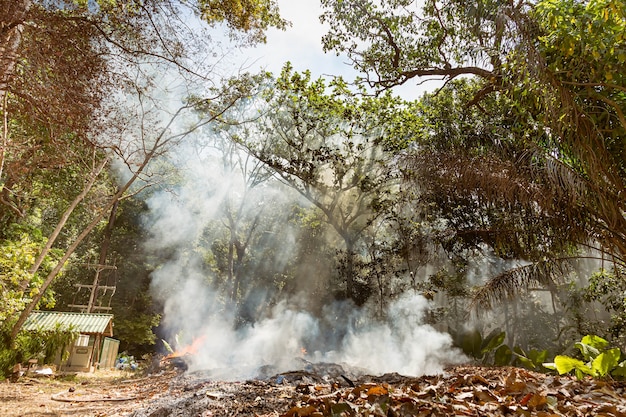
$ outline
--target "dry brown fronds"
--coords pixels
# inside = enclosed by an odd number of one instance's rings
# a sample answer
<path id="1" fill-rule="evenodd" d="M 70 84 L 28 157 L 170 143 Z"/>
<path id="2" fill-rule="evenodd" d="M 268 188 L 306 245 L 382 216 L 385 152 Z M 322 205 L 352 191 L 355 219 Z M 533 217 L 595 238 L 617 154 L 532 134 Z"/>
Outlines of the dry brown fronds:
<path id="1" fill-rule="evenodd" d="M 521 290 L 526 290 L 532 285 L 537 285 L 551 289 L 555 288 L 557 283 L 563 282 L 567 273 L 571 271 L 571 258 L 564 258 L 560 259 L 547 259 L 537 262 L 532 263 L 508 270 L 488 280 L 486 284 L 477 289 L 472 298 L 471 307 L 474 309 L 478 307 L 487 310 L 491 309 L 494 304 L 512 299 L 519 294 Z"/>

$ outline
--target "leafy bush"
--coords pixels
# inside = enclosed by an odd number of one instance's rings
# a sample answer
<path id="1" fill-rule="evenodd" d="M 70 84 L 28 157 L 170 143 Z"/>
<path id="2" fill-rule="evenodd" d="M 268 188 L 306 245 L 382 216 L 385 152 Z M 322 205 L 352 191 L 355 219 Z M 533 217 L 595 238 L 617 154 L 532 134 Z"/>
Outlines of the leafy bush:
<path id="1" fill-rule="evenodd" d="M 626 281 L 624 277 L 626 270 L 618 266 L 611 270 L 602 269 L 590 276 L 586 287 L 570 290 L 567 312 L 572 316 L 579 335 L 595 334 L 607 340 L 616 345 L 626 346 Z"/>
<path id="2" fill-rule="evenodd" d="M 62 327 L 59 325 L 52 331 L 37 331 L 29 332 L 23 331 L 18 334 L 13 347 L 10 345 L 9 338 L 10 327 L 3 329 L 0 333 L 0 377 L 5 378 L 10 375 L 15 364 L 22 363 L 32 358 L 36 358 L 41 363 L 49 363 L 53 361 L 58 352 L 62 350 L 74 341 L 78 333 L 71 328 Z"/>
<path id="3" fill-rule="evenodd" d="M 608 341 L 600 337 L 593 335 L 587 335 L 574 345 L 580 352 L 581 359 L 564 355 L 557 355 L 554 359 L 554 363 L 545 363 L 544 366 L 549 369 L 555 370 L 560 374 L 565 374 L 573 371 L 578 379 L 582 379 L 586 374 L 595 377 L 603 377 L 610 376 L 623 378 L 626 377 L 626 361 L 622 357 L 622 351 L 618 348 L 609 348 Z"/>
<path id="4" fill-rule="evenodd" d="M 467 355 L 485 364 L 492 364 L 498 366 L 505 366 L 510 365 L 519 366 L 533 370 L 541 370 L 541 364 L 545 362 L 548 354 L 548 350 L 542 350 L 532 349 L 525 352 L 521 347 L 517 346 L 511 348 L 505 344 L 506 332 L 502 331 L 496 329 L 484 338 L 478 330 L 464 333 L 461 337 L 457 339 L 457 344 L 463 351 Z"/>

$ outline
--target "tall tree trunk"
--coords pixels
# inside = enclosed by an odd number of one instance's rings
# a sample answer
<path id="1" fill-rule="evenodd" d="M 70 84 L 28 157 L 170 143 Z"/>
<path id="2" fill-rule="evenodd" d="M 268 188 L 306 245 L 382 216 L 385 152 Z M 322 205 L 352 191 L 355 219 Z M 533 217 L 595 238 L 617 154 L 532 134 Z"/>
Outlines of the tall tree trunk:
<path id="1" fill-rule="evenodd" d="M 2 101 L 0 111 L 2 115 L 2 143 L 0 146 L 0 181 L 2 181 L 3 175 L 3 171 L 5 163 L 5 159 L 6 151 L 8 147 L 9 143 L 9 136 L 8 115 L 6 111 L 8 99 L 8 92 L 5 91 L 1 99 Z"/>
<path id="2" fill-rule="evenodd" d="M 7 109 L 9 86 L 14 74 L 22 37 L 23 23 L 31 6 L 31 0 L 4 0 L 0 12 L 0 114 L 2 114 L 2 146 L 0 150 L 0 184 L 2 183 L 2 176 L 5 163 L 6 151 L 9 142 L 8 117 Z M 0 192 L 4 186 L 0 185 Z"/>
<path id="3" fill-rule="evenodd" d="M 45 245 L 42 249 L 34 263 L 28 272 L 28 278 L 20 283 L 20 290 L 24 292 L 27 288 L 31 278 L 39 269 L 43 261 L 48 254 L 59 235 L 66 224 L 75 208 L 82 202 L 93 186 L 96 180 L 106 165 L 109 161 L 108 158 L 103 158 L 103 160 L 93 169 L 89 178 L 82 191 L 75 198 L 62 215 L 54 230 L 48 238 Z"/>
<path id="4" fill-rule="evenodd" d="M 238 284 L 237 279 L 235 263 L 235 258 L 237 241 L 236 230 L 236 223 L 232 214 L 230 205 L 228 200 L 226 200 L 226 206 L 225 211 L 228 218 L 229 239 L 228 250 L 228 261 L 227 266 L 228 282 L 226 287 L 229 293 L 231 301 L 235 301 L 236 297 Z"/>
<path id="5" fill-rule="evenodd" d="M 346 298 L 356 301 L 358 296 L 355 291 L 354 278 L 355 273 L 354 262 L 355 260 L 354 245 L 351 240 L 346 239 L 346 264 L 344 274 L 345 274 L 346 290 Z"/>
<path id="6" fill-rule="evenodd" d="M 0 97 L 3 97 L 7 90 L 15 71 L 16 64 L 18 59 L 18 53 L 21 42 L 23 26 L 26 16 L 32 5 L 32 0 L 4 0 L 0 12 Z"/>

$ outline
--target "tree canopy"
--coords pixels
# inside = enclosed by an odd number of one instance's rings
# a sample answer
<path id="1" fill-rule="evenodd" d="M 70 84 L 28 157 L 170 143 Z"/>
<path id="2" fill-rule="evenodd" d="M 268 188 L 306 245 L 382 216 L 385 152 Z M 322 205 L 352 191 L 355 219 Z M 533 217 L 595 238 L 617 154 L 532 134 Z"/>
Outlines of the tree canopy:
<path id="1" fill-rule="evenodd" d="M 325 20 L 330 22 L 332 29 L 325 38 L 325 48 L 346 53 L 372 86 L 385 89 L 418 77 L 439 76 L 449 80 L 464 75 L 476 79 L 471 93 L 455 97 L 467 112 L 490 114 L 489 100 L 500 100 L 516 118 L 509 123 L 510 130 L 497 133 L 503 142 L 525 148 L 525 152 L 512 155 L 511 163 L 518 164 L 531 153 L 544 160 L 541 181 L 557 193 L 568 196 L 567 219 L 571 224 L 581 224 L 576 220 L 583 211 L 589 239 L 599 243 L 610 254 L 624 258 L 624 135 L 624 40 L 624 3 L 617 1 L 542 1 L 535 3 L 500 1 L 485 1 L 466 3 L 428 0 L 420 8 L 417 1 L 394 1 L 381 4 L 370 2 L 325 1 Z M 436 125 L 442 129 L 440 138 L 445 142 L 455 121 Z M 459 129 L 460 134 L 472 137 L 473 133 Z M 492 123 L 486 128 L 497 129 Z M 531 157 L 529 168 L 535 163 Z"/>
<path id="2" fill-rule="evenodd" d="M 352 84 L 338 76 L 314 79 L 308 71 L 296 72 L 288 62 L 280 74 L 241 74 L 222 80 L 214 70 L 221 57 L 210 50 L 212 40 L 201 29 L 226 30 L 237 46 L 264 42 L 267 29 L 288 27 L 274 0 L 20 1 L 9 2 L 0 12 L 0 113 L 2 117 L 0 163 L 0 295 L 8 300 L 0 310 L 3 333 L 13 340 L 31 309 L 54 305 L 56 293 L 63 306 L 71 305 L 73 285 L 88 278 L 83 265 L 117 259 L 126 294 L 111 301 L 120 316 L 120 330 L 129 348 L 143 350 L 156 341 L 152 330 L 161 316 L 149 292 L 166 298 L 195 266 L 199 283 L 213 289 L 220 307 L 237 306 L 238 325 L 242 326 L 298 291 L 316 294 L 319 313 L 331 299 L 373 308 L 381 319 L 386 301 L 408 291 L 420 291 L 435 304 L 425 319 L 445 324 L 457 337 L 471 307 L 500 309 L 503 326 L 534 333 L 524 319 L 543 323 L 557 337 L 574 327 L 579 334 L 590 325 L 582 313 L 600 301 L 612 318 L 606 334 L 618 340 L 626 319 L 621 291 L 626 263 L 626 3 L 622 0 L 481 0 L 473 2 L 450 0 L 322 0 L 322 20 L 331 27 L 322 40 L 325 50 L 345 55 L 362 76 Z M 182 205 L 186 198 L 211 200 L 211 208 L 201 204 L 188 211 L 204 221 L 186 242 L 151 249 L 138 243 L 149 239 L 146 220 L 166 205 L 164 195 Z M 439 78 L 439 87 L 410 102 L 393 95 L 396 87 Z M 166 263 L 186 262 L 173 280 L 152 287 Z M 520 288 L 547 292 L 553 313 L 532 294 L 520 294 Z M 179 166 L 179 159 L 220 168 L 200 170 Z M 517 337 L 527 346 L 533 337 Z M 186 188 L 194 180 L 205 186 Z"/>
<path id="3" fill-rule="evenodd" d="M 323 79 L 312 80 L 309 73 L 294 73 L 288 63 L 272 89 L 264 91 L 265 102 L 256 105 L 263 116 L 237 129 L 226 123 L 225 128 L 232 139 L 240 143 L 253 155 L 269 167 L 280 179 L 293 188 L 323 213 L 324 217 L 345 244 L 346 255 L 345 276 L 347 298 L 364 301 L 368 296 L 359 295 L 357 274 L 354 265 L 355 252 L 365 230 L 391 206 L 396 199 L 399 173 L 391 162 L 392 154 L 389 149 L 406 146 L 398 136 L 391 140 L 390 136 L 401 132 L 402 120 L 412 118 L 402 107 L 402 101 L 389 95 L 378 97 L 362 97 L 350 91 L 344 80 L 337 78 L 327 85 Z"/>
<path id="4" fill-rule="evenodd" d="M 1 79 L 2 149 L 0 156 L 0 183 L 2 187 L 0 217 L 4 226 L 1 237 L 10 246 L 12 241 L 22 239 L 20 234 L 12 234 L 10 224 L 26 225 L 47 238 L 38 238 L 41 245 L 38 256 L 24 252 L 21 266 L 29 265 L 27 270 L 3 278 L 4 293 L 21 300 L 18 308 L 10 308 L 3 322 L 3 331 L 12 326 L 9 338 L 13 341 L 29 313 L 41 302 L 47 289 L 86 237 L 101 224 L 112 207 L 138 190 L 131 188 L 138 179 L 145 186 L 150 177 L 147 166 L 171 145 L 185 137 L 195 126 L 179 133 L 171 130 L 174 121 L 194 105 L 181 103 L 179 109 L 168 112 L 169 123 L 153 117 L 156 110 L 167 111 L 154 97 L 154 74 L 159 74 L 157 67 L 177 69 L 185 83 L 201 80 L 208 83 L 213 74 L 191 62 L 194 37 L 201 40 L 187 25 L 186 18 L 196 13 L 208 24 L 227 23 L 231 31 L 251 34 L 246 43 L 264 42 L 263 31 L 272 26 L 284 28 L 286 24 L 278 15 L 273 1 L 187 3 L 163 0 L 141 2 L 79 1 L 43 2 L 24 0 L 5 5 L 0 16 L 2 44 L 0 50 Z M 218 114 L 247 94 L 241 86 L 245 83 L 207 88 L 205 102 Z M 115 183 L 120 174 L 114 172 L 111 161 L 122 162 L 130 171 L 119 185 Z M 56 253 L 56 265 L 50 269 L 50 253 Z M 130 100 L 134 100 L 139 105 L 129 112 Z"/>

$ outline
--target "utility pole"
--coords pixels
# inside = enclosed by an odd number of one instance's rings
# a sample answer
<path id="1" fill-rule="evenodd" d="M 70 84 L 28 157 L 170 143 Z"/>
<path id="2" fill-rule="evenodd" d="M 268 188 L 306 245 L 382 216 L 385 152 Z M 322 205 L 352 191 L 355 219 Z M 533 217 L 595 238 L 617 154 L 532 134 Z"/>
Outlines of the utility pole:
<path id="1" fill-rule="evenodd" d="M 67 306 L 74 308 L 78 308 L 87 313 L 91 313 L 97 310 L 111 310 L 110 301 L 116 289 L 116 285 L 99 285 L 102 271 L 109 269 L 117 269 L 116 265 L 106 265 L 106 261 L 108 250 L 110 243 L 119 201 L 119 200 L 113 204 L 109 218 L 105 229 L 100 252 L 99 260 L 97 264 L 87 264 L 86 266 L 95 268 L 95 274 L 91 285 L 83 284 L 74 284 L 78 289 L 85 288 L 90 288 L 90 295 L 88 304 L 84 305 L 80 305 L 72 304 Z M 103 290 L 103 296 L 108 290 L 112 291 L 111 297 L 107 306 L 95 306 L 98 290 Z"/>
<path id="2" fill-rule="evenodd" d="M 95 275 L 92 284 L 73 284 L 79 291 L 83 288 L 86 288 L 90 290 L 90 296 L 87 304 L 69 304 L 68 307 L 79 309 L 81 312 L 88 313 L 103 311 L 108 311 L 112 309 L 110 306 L 110 298 L 107 306 L 95 305 L 97 300 L 97 291 L 103 291 L 103 296 L 108 291 L 112 291 L 111 299 L 116 290 L 116 285 L 99 285 L 101 272 L 105 270 L 115 270 L 118 268 L 114 265 L 92 264 L 85 264 L 85 266 L 95 269 Z"/>

